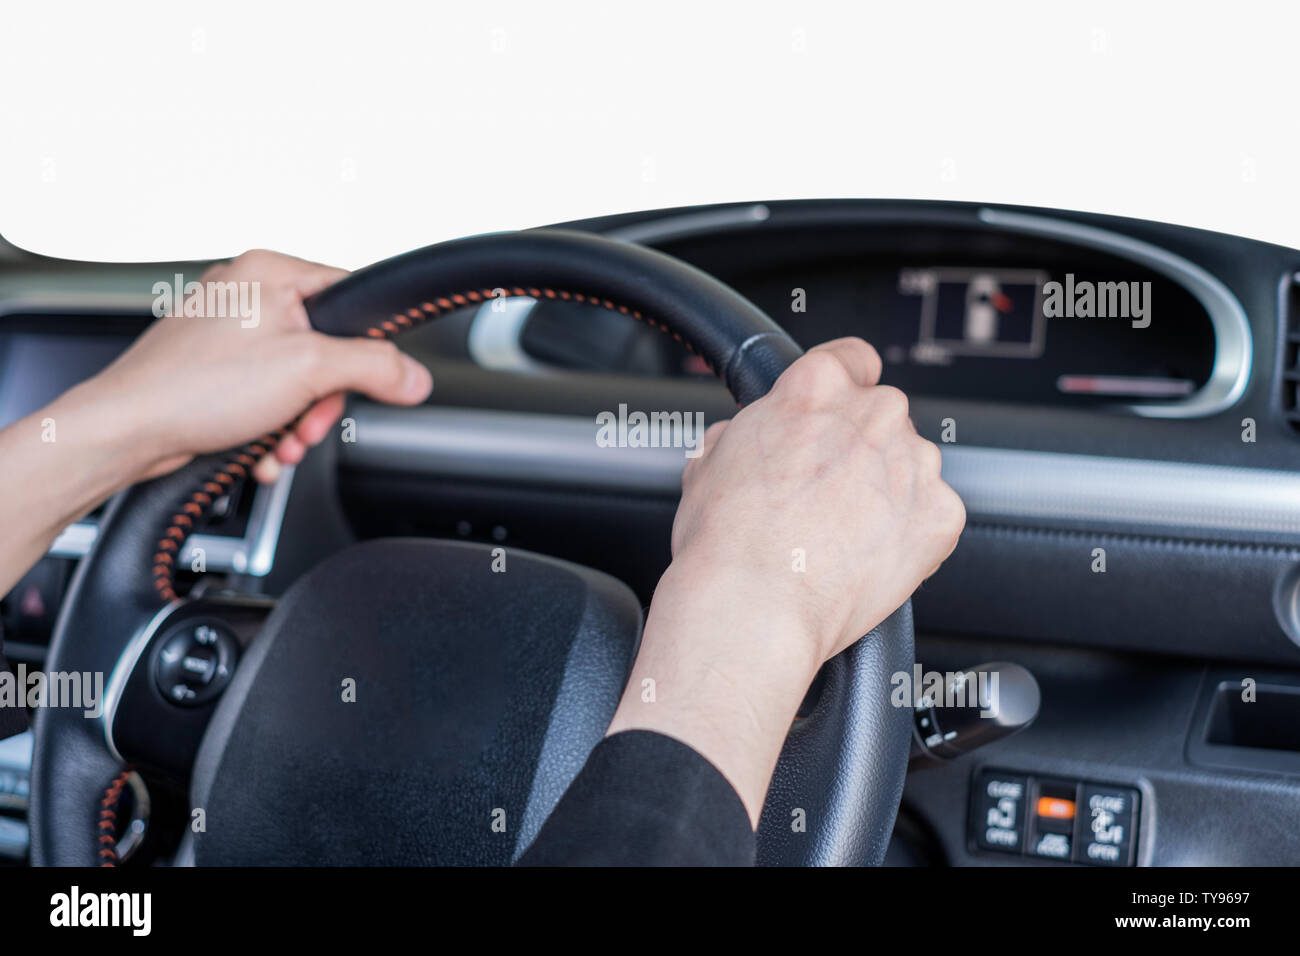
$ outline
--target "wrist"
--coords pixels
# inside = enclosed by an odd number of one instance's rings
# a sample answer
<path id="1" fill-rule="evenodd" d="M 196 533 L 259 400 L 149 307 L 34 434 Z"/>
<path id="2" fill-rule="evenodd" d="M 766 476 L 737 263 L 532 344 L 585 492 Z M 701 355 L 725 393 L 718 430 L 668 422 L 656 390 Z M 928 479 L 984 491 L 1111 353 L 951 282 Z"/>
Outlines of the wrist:
<path id="1" fill-rule="evenodd" d="M 735 788 L 756 826 L 769 781 L 797 710 L 821 662 L 817 646 L 798 615 L 771 602 L 757 603 L 750 593 L 719 566 L 679 554 L 661 580 L 656 592 L 637 659 L 608 733 L 634 729 L 652 730 L 685 742 L 715 765 Z"/>
<path id="2" fill-rule="evenodd" d="M 785 675 L 794 682 L 810 682 L 828 655 L 826 649 L 834 645 L 834 637 L 806 590 L 806 576 L 795 573 L 782 561 L 761 562 L 749 554 L 739 559 L 720 550 L 691 547 L 678 552 L 656 589 L 654 601 L 671 605 L 699 622 L 743 636 L 750 651 L 745 662 Z"/>
<path id="3" fill-rule="evenodd" d="M 120 490 L 142 479 L 167 456 L 158 444 L 138 406 L 107 382 L 96 376 L 74 387 L 37 414 L 52 421 L 64 466 L 76 474 L 84 502 L 78 502 L 76 507 L 90 507 Z"/>

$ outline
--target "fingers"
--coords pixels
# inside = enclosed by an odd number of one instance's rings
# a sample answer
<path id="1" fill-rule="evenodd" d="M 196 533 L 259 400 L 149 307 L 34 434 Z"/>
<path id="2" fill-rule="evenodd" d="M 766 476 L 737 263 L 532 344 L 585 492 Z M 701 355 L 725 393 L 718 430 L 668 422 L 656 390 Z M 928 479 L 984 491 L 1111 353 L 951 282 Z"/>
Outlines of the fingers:
<path id="1" fill-rule="evenodd" d="M 209 267 L 199 279 L 201 285 L 216 282 L 244 282 L 254 286 L 252 326 L 261 329 L 307 329 L 311 324 L 303 301 L 349 275 L 345 270 L 265 250 L 257 249 L 248 251 L 226 262 L 219 262 Z"/>
<path id="2" fill-rule="evenodd" d="M 258 481 L 272 482 L 279 476 L 281 465 L 294 465 L 301 461 L 308 448 L 320 442 L 340 416 L 344 405 L 343 392 L 356 391 L 382 402 L 401 405 L 415 405 L 425 400 L 432 390 L 432 377 L 424 366 L 400 352 L 391 342 L 385 341 L 332 337 L 316 333 L 307 333 L 293 345 L 306 362 L 302 372 L 305 387 L 319 398 L 299 419 L 275 450 L 253 468 Z"/>
<path id="3" fill-rule="evenodd" d="M 327 435 L 330 429 L 342 415 L 345 399 L 343 393 L 335 393 L 319 401 L 300 418 L 294 429 L 294 434 L 306 447 L 315 446 Z"/>
<path id="4" fill-rule="evenodd" d="M 378 401 L 401 405 L 419 404 L 427 398 L 433 387 L 432 377 L 423 365 L 400 352 L 390 341 L 338 338 L 313 333 L 308 357 L 310 362 L 310 387 L 319 397 L 347 391 L 360 392 Z"/>
<path id="5" fill-rule="evenodd" d="M 272 453 L 281 464 L 290 465 L 297 465 L 305 455 L 308 446 L 294 432 L 290 432 L 282 438 Z"/>
<path id="6" fill-rule="evenodd" d="M 277 480 L 281 472 L 281 465 L 273 453 L 265 456 L 255 464 L 252 473 L 255 479 L 261 484 L 271 484 Z"/>
<path id="7" fill-rule="evenodd" d="M 878 384 L 882 371 L 882 361 L 876 350 L 864 340 L 854 337 L 847 337 L 829 341 L 808 349 L 809 353 L 824 352 L 835 356 L 845 367 L 853 381 L 859 386 L 868 387 Z"/>
<path id="8" fill-rule="evenodd" d="M 882 362 L 875 349 L 859 338 L 842 338 L 815 346 L 791 364 L 779 377 L 769 394 L 778 404 L 792 403 L 795 408 L 808 411 L 833 407 L 844 401 L 848 394 L 876 387 L 881 374 Z"/>
<path id="9" fill-rule="evenodd" d="M 272 283 L 292 289 L 301 298 L 305 298 L 337 282 L 348 274 L 346 270 L 263 249 L 254 249 L 241 254 L 223 268 L 232 273 L 248 273 L 260 281 Z"/>
<path id="10" fill-rule="evenodd" d="M 342 393 L 335 393 L 319 401 L 300 417 L 290 433 L 284 436 L 276 448 L 255 465 L 253 473 L 258 481 L 271 482 L 278 478 L 282 465 L 296 465 L 301 462 L 308 449 L 320 443 L 328 434 L 331 428 L 340 419 L 346 399 Z"/>
<path id="11" fill-rule="evenodd" d="M 293 260 L 295 264 L 290 280 L 299 296 L 305 299 L 337 282 L 349 274 L 346 270 L 300 260 Z"/>

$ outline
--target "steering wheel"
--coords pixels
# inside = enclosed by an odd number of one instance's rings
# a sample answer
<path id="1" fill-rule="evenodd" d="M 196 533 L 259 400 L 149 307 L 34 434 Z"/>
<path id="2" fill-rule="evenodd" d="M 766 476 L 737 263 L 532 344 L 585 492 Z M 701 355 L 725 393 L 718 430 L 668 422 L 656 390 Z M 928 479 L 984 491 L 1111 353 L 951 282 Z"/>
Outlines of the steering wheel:
<path id="1" fill-rule="evenodd" d="M 383 539 L 346 546 L 294 581 L 266 618 L 249 625 L 247 605 L 178 594 L 175 564 L 188 529 L 275 443 L 274 433 L 229 453 L 202 457 L 170 475 L 130 488 L 109 503 L 92 548 L 77 569 L 50 646 L 48 670 L 109 674 L 105 714 L 93 719 L 76 710 L 44 709 L 36 716 L 30 811 L 33 862 L 40 865 L 101 865 L 117 861 L 116 818 L 126 763 L 189 779 L 193 861 L 199 864 L 508 864 L 522 853 L 601 737 L 619 699 L 639 641 L 642 607 L 629 588 L 597 570 L 514 549 L 428 539 Z M 716 372 L 741 406 L 762 397 L 801 349 L 752 303 L 714 278 L 660 252 L 575 231 L 535 230 L 454 241 L 416 250 L 356 272 L 307 302 L 312 325 L 330 335 L 388 337 L 461 307 L 508 295 L 587 302 L 650 324 L 690 347 Z M 914 666 L 911 609 L 907 603 L 874 631 L 826 665 L 784 748 L 757 831 L 760 864 L 877 864 L 883 859 L 900 798 L 911 736 L 911 711 L 889 704 L 890 675 Z M 181 647 L 210 683 L 173 699 L 155 675 L 175 662 Z M 154 733 L 127 733 L 129 721 Z"/>

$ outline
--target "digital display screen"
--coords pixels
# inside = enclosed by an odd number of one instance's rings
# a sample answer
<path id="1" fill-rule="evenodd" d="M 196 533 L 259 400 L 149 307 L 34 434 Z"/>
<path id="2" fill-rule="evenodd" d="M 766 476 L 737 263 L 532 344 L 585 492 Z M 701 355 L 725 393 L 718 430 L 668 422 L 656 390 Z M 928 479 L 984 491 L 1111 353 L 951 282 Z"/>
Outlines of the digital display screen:
<path id="1" fill-rule="evenodd" d="M 956 355 L 1037 359 L 1043 353 L 1046 323 L 1041 300 L 1046 273 L 1030 270 L 990 270 L 951 268 L 904 268 L 899 271 L 898 290 L 901 296 L 918 299 L 917 338 L 908 355 L 895 354 L 891 360 L 945 365 Z"/>
<path id="2" fill-rule="evenodd" d="M 1160 401 L 1187 397 L 1202 385 L 1211 373 L 1215 349 L 1212 326 L 1202 308 L 1185 289 L 1171 281 L 1087 273 L 1058 273 L 1039 269 L 905 266 L 898 269 L 896 287 L 888 294 L 879 281 L 867 285 L 875 318 L 863 323 L 861 334 L 880 348 L 889 382 L 924 393 L 995 398 L 1020 398 L 1069 404 L 1103 401 Z"/>
<path id="3" fill-rule="evenodd" d="M 71 387 L 99 372 L 114 360 L 130 343 L 130 339 L 117 335 L 75 336 L 24 331 L 0 334 L 0 428 L 5 426 L 45 406 Z"/>
<path id="4" fill-rule="evenodd" d="M 760 307 L 805 348 L 839 337 L 858 336 L 873 344 L 884 360 L 882 380 L 911 394 L 1067 406 L 1173 401 L 1193 393 L 1210 378 L 1216 351 L 1214 327 L 1203 305 L 1181 284 L 1138 263 L 1102 251 L 1029 236 L 992 233 L 976 228 L 913 223 L 896 225 L 793 226 L 765 233 L 761 243 L 749 235 L 689 238 L 665 244 L 663 248 L 721 279 Z"/>

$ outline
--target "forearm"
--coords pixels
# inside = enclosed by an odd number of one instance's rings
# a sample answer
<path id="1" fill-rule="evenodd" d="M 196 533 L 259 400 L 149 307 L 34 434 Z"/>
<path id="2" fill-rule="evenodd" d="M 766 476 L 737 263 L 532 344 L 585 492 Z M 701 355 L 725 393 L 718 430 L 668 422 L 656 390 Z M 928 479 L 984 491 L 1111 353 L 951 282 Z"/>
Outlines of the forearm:
<path id="1" fill-rule="evenodd" d="M 710 563 L 689 557 L 676 559 L 659 584 L 647 622 L 645 634 L 627 687 L 609 729 L 609 734 L 632 729 L 650 730 L 675 738 L 703 755 L 728 779 L 744 804 L 752 825 L 756 825 L 770 780 L 795 714 L 820 663 L 808 650 L 815 644 L 800 633 L 803 624 L 784 618 L 718 581 Z"/>
<path id="2" fill-rule="evenodd" d="M 0 530 L 6 541 L 0 560 L 0 593 L 5 593 L 46 550 L 60 530 L 120 489 L 179 467 L 195 455 L 235 447 L 292 421 L 294 428 L 272 452 L 278 461 L 295 465 L 308 447 L 321 441 L 343 409 L 343 393 L 354 389 L 380 401 L 409 405 L 424 401 L 433 385 L 428 371 L 389 342 L 336 338 L 312 331 L 302 300 L 345 276 L 345 272 L 265 252 L 251 252 L 207 271 L 200 282 L 254 282 L 261 290 L 261 320 L 251 328 L 222 316 L 185 315 L 160 319 L 107 369 L 32 415 L 0 431 L 0 460 L 5 470 L 5 487 L 0 499 Z M 268 480 L 274 471 L 260 468 L 254 468 L 254 476 Z"/>
<path id="3" fill-rule="evenodd" d="M 115 401 L 99 392 L 93 381 L 77 386 L 42 409 L 0 430 L 0 460 L 5 463 L 5 489 L 0 501 L 0 528 L 4 530 L 5 547 L 0 550 L 0 594 L 6 593 L 47 550 L 61 530 L 129 483 L 149 468 L 150 451 Z"/>

